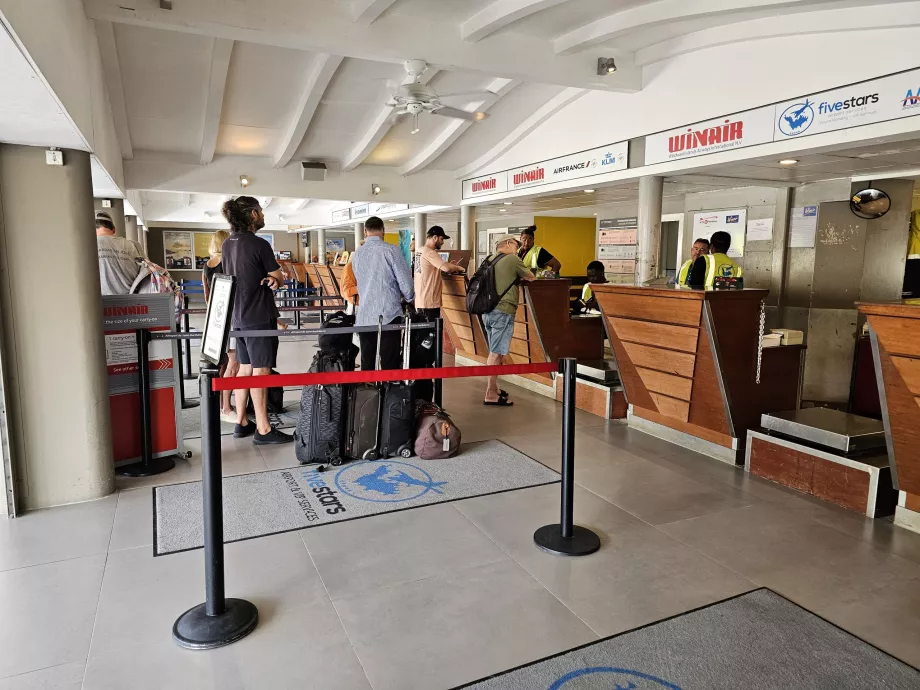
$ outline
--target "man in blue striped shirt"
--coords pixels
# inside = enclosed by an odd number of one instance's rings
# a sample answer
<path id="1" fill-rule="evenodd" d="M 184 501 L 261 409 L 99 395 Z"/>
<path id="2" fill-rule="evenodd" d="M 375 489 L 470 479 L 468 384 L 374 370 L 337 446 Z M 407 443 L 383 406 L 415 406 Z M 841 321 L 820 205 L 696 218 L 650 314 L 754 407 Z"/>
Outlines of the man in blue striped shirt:
<path id="1" fill-rule="evenodd" d="M 414 301 L 414 283 L 411 271 L 399 247 L 384 242 L 384 223 L 380 218 L 373 216 L 365 220 L 364 229 L 366 239 L 364 244 L 352 254 L 352 267 L 357 283 L 360 300 L 356 322 L 356 326 L 377 326 L 381 316 L 384 324 L 401 323 L 402 301 L 410 302 Z M 401 331 L 384 331 L 381 341 L 381 369 L 401 369 Z M 360 333 L 361 370 L 374 370 L 375 364 L 377 333 Z"/>

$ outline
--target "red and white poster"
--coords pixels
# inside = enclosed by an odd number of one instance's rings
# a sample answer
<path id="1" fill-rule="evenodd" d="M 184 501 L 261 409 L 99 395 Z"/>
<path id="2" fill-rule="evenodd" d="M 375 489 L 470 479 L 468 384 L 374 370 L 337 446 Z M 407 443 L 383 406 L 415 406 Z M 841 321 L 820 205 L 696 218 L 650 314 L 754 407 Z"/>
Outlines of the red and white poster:
<path id="1" fill-rule="evenodd" d="M 147 294 L 103 296 L 103 328 L 105 337 L 107 370 L 114 457 L 117 465 L 130 463 L 140 459 L 140 406 L 136 330 L 143 328 L 153 331 L 175 331 L 174 299 L 172 295 Z M 178 354 L 177 341 L 155 340 L 150 342 L 148 365 L 151 376 L 151 409 L 153 457 L 168 456 L 182 451 L 181 414 L 178 386 L 182 385 L 175 364 Z"/>

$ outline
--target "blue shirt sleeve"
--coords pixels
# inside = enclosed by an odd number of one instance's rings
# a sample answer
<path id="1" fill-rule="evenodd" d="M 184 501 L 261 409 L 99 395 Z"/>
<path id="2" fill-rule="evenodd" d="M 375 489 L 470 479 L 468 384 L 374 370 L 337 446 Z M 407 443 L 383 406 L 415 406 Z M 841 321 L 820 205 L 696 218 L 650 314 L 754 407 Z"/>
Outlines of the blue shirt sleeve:
<path id="1" fill-rule="evenodd" d="M 397 249 L 390 252 L 390 261 L 394 271 L 400 291 L 404 299 L 408 302 L 413 302 L 415 297 L 414 286 L 414 281 L 411 270 L 400 251 Z"/>

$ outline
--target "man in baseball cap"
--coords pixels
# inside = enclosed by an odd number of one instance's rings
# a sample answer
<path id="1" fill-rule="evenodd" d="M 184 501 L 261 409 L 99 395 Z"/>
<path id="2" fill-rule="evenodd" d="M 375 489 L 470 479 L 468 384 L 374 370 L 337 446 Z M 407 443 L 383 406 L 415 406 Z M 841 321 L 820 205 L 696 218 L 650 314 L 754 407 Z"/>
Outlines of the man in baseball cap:
<path id="1" fill-rule="evenodd" d="M 442 286 L 441 273 L 457 274 L 466 273 L 465 269 L 457 265 L 444 260 L 439 253 L 445 241 L 449 239 L 442 227 L 435 225 L 428 230 L 426 241 L 419 254 L 414 278 L 416 298 L 415 303 L 416 309 L 424 312 L 432 319 L 437 318 L 440 314 L 442 295 Z"/>
<path id="2" fill-rule="evenodd" d="M 140 271 L 136 258 L 146 259 L 145 253 L 138 243 L 116 235 L 115 225 L 111 216 L 102 210 L 95 213 L 95 222 L 101 289 L 102 295 L 123 295 L 130 294 L 131 288 Z"/>

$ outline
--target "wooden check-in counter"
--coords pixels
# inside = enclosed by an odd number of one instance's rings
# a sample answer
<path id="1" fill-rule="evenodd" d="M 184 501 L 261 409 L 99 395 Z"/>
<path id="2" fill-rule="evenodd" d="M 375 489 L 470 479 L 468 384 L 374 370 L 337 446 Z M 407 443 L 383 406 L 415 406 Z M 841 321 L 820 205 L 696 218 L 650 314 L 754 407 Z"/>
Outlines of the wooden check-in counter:
<path id="1" fill-rule="evenodd" d="M 757 427 L 762 413 L 798 408 L 802 345 L 763 349 L 761 384 L 756 382 L 761 303 L 768 293 L 764 290 L 689 290 L 671 286 L 639 287 L 604 284 L 593 288 L 604 317 L 607 333 L 630 409 L 629 425 L 735 465 L 740 461 L 747 429 Z"/>
<path id="2" fill-rule="evenodd" d="M 876 371 L 889 460 L 894 488 L 900 490 L 895 516 L 895 522 L 920 532 L 920 305 L 896 303 L 860 303 L 856 306 L 868 321 Z"/>

